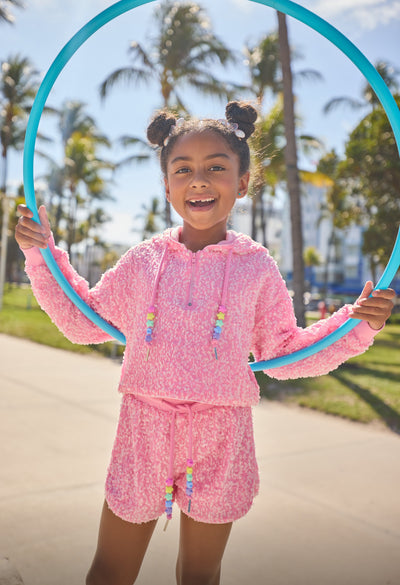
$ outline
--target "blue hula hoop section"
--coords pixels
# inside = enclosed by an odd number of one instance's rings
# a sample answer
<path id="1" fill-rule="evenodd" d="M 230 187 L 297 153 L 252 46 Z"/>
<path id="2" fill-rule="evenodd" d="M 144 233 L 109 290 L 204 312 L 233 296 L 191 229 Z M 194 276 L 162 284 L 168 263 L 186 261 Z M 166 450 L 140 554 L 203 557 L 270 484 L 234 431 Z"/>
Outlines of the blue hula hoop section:
<path id="1" fill-rule="evenodd" d="M 48 96 L 62 70 L 79 48 L 98 30 L 115 18 L 139 6 L 147 4 L 155 0 L 120 0 L 97 15 L 78 31 L 66 44 L 52 63 L 41 84 L 34 102 L 28 122 L 24 148 L 23 174 L 26 204 L 33 213 L 33 219 L 40 224 L 34 188 L 34 151 L 39 124 Z M 351 41 L 330 24 L 309 10 L 289 0 L 250 0 L 286 14 L 302 22 L 322 35 L 339 48 L 360 70 L 373 88 L 384 108 L 394 132 L 397 145 L 400 153 L 400 113 L 396 103 L 388 88 L 375 68 Z M 336 342 L 359 324 L 360 320 L 350 318 L 332 333 L 314 344 L 296 352 L 269 360 L 249 364 L 253 371 L 266 370 L 284 366 L 299 361 L 315 354 Z M 126 340 L 123 334 L 103 319 L 86 304 L 71 286 L 62 273 L 49 249 L 39 249 L 47 265 L 56 281 L 71 301 L 94 323 L 119 342 L 125 344 Z M 391 256 L 382 276 L 374 289 L 384 289 L 389 287 L 400 265 L 400 228 Z"/>

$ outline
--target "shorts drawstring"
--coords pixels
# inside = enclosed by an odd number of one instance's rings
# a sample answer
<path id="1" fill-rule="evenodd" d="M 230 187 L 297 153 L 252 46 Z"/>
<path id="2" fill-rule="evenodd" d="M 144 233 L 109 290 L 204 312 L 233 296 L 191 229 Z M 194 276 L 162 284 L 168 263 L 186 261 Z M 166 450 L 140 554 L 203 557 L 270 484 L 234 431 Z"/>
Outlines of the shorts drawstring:
<path id="1" fill-rule="evenodd" d="M 193 490 L 193 470 L 194 466 L 193 457 L 193 413 L 209 409 L 214 407 L 213 405 L 194 402 L 185 402 L 171 401 L 160 398 L 147 397 L 140 395 L 135 395 L 136 398 L 152 406 L 171 413 L 170 430 L 170 444 L 169 457 L 168 476 L 166 480 L 165 493 L 165 512 L 168 521 L 172 518 L 172 514 L 174 486 L 174 476 L 173 478 L 175 443 L 175 436 L 176 418 L 178 414 L 187 414 L 189 418 L 188 443 L 188 449 L 186 465 L 186 494 L 189 498 L 188 507 L 188 515 L 191 510 Z"/>

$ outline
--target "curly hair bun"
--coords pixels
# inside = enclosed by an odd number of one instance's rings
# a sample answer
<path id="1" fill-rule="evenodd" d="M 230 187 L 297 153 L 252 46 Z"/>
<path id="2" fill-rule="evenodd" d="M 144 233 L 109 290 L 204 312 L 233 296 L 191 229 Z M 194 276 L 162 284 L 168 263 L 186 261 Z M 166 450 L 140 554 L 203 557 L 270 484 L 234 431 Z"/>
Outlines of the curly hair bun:
<path id="1" fill-rule="evenodd" d="M 225 112 L 226 112 L 226 119 L 231 123 L 237 123 L 240 130 L 244 131 L 246 140 L 252 135 L 255 130 L 255 124 L 258 115 L 256 110 L 249 102 L 237 101 L 232 101 L 227 104 Z"/>
<path id="2" fill-rule="evenodd" d="M 160 111 L 153 117 L 147 129 L 147 137 L 150 143 L 154 145 L 163 146 L 165 140 L 169 134 L 171 127 L 176 124 L 176 119 L 174 115 L 167 111 Z"/>

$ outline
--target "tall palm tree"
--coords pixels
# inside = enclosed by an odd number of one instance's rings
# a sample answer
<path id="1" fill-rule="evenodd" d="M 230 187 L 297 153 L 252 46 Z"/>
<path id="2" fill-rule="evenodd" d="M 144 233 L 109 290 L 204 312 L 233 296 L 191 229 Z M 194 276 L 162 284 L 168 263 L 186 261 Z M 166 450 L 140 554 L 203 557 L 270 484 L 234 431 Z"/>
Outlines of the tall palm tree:
<path id="1" fill-rule="evenodd" d="M 107 191 L 107 183 L 103 176 L 104 169 L 113 170 L 115 165 L 108 160 L 101 159 L 99 155 L 99 148 L 111 146 L 108 138 L 100 132 L 94 119 L 86 112 L 84 103 L 77 101 L 66 101 L 57 113 L 59 118 L 59 128 L 64 155 L 64 159 L 61 165 L 48 157 L 50 165 L 49 173 L 45 176 L 49 198 L 48 202 L 49 214 L 53 220 L 56 242 L 63 238 L 66 242 L 69 253 L 77 238 L 77 217 L 78 209 L 86 205 L 88 218 L 93 212 L 92 201 L 108 198 Z M 61 228 L 62 219 L 66 221 L 66 229 Z"/>
<path id="2" fill-rule="evenodd" d="M 244 51 L 250 77 L 250 85 L 256 97 L 259 114 L 256 130 L 251 140 L 254 154 L 252 189 L 252 237 L 256 240 L 257 228 L 257 218 L 260 217 L 264 245 L 266 245 L 266 221 L 264 215 L 263 195 L 267 189 L 273 197 L 277 183 L 284 179 L 286 173 L 283 157 L 284 137 L 284 129 L 282 103 L 282 98 L 283 85 L 278 32 L 272 32 L 263 37 L 257 44 L 251 46 L 247 44 Z M 310 80 L 316 80 L 321 79 L 321 75 L 314 70 L 306 69 L 295 73 L 296 78 L 304 78 Z M 274 99 L 278 98 L 268 114 L 264 115 L 263 110 L 264 102 L 267 95 Z M 308 136 L 300 136 L 299 138 L 302 148 L 316 144 L 316 138 Z M 295 58 L 301 55 L 295 54 Z"/>
<path id="3" fill-rule="evenodd" d="M 100 86 L 100 96 L 105 98 L 113 86 L 122 82 L 136 84 L 157 84 L 162 98 L 162 107 L 175 107 L 186 110 L 178 90 L 186 85 L 199 90 L 205 94 L 225 96 L 231 92 L 232 87 L 221 82 L 212 74 L 212 68 L 218 63 L 224 65 L 233 60 L 232 54 L 219 38 L 213 33 L 207 16 L 202 8 L 194 2 L 177 3 L 166 0 L 156 7 L 154 13 L 155 21 L 154 28 L 157 32 L 147 48 L 135 41 L 131 42 L 129 52 L 132 58 L 132 65 L 118 69 L 109 75 Z"/>
<path id="4" fill-rule="evenodd" d="M 21 150 L 23 146 L 28 115 L 38 88 L 38 71 L 34 69 L 29 59 L 16 55 L 11 55 L 7 60 L 2 62 L 0 76 L 0 129 L 1 151 L 1 168 L 0 189 L 4 194 L 6 190 L 8 154 L 10 149 Z"/>
<path id="5" fill-rule="evenodd" d="M 267 192 L 273 198 L 277 186 L 284 176 L 283 145 L 282 139 L 284 131 L 283 120 L 282 100 L 278 98 L 275 104 L 267 114 L 259 116 L 256 125 L 256 130 L 249 140 L 252 153 L 252 164 L 253 170 L 251 184 L 249 189 L 252 203 L 251 224 L 251 237 L 256 240 L 258 231 L 261 227 L 263 246 L 268 247 L 266 231 L 266 225 L 264 197 Z M 256 224 L 259 218 L 259 225 Z"/>
<path id="6" fill-rule="evenodd" d="M 15 19 L 9 9 L 11 7 L 24 8 L 24 3 L 20 0 L 0 0 L 0 23 L 5 22 L 13 24 Z"/>
<path id="7" fill-rule="evenodd" d="M 284 151 L 286 166 L 287 185 L 290 202 L 290 209 L 292 244 L 293 272 L 294 309 L 299 327 L 305 327 L 304 291 L 305 293 L 302 223 L 300 192 L 300 180 L 299 176 L 295 124 L 293 85 L 293 80 L 291 66 L 291 59 L 287 28 L 286 17 L 284 13 L 278 12 L 278 22 L 280 57 L 282 69 L 282 74 L 284 109 L 284 117 L 286 144 Z"/>
<path id="8" fill-rule="evenodd" d="M 369 83 L 365 83 L 362 88 L 361 93 L 361 99 L 357 99 L 344 96 L 331 99 L 323 108 L 324 113 L 330 113 L 340 106 L 348 107 L 353 110 L 357 110 L 369 107 L 373 109 L 380 105 L 380 102 L 374 91 Z M 400 74 L 400 70 L 386 62 L 380 61 L 375 64 L 375 67 L 392 93 L 398 92 L 400 88 L 398 77 Z"/>
<path id="9" fill-rule="evenodd" d="M 68 194 L 67 230 L 66 239 L 68 252 L 70 252 L 72 246 L 76 240 L 76 232 L 78 208 L 86 204 L 91 207 L 90 203 L 94 200 L 103 200 L 109 197 L 106 190 L 106 182 L 102 176 L 102 171 L 106 169 L 112 169 L 113 165 L 108 161 L 100 159 L 98 153 L 98 146 L 99 144 L 93 136 L 75 130 L 66 143 L 65 152 L 65 166 L 64 170 L 65 184 Z M 104 144 L 104 138 L 100 141 Z"/>
<path id="10" fill-rule="evenodd" d="M 24 58 L 19 55 L 13 55 L 1 63 L 0 82 L 0 139 L 1 147 L 0 170 L 0 192 L 2 223 L 0 269 L 0 307 L 2 300 L 6 266 L 6 255 L 8 239 L 8 213 L 9 209 L 7 197 L 8 157 L 11 149 L 19 150 L 23 148 L 27 117 L 38 88 L 38 73 L 33 67 L 28 58 Z"/>
<path id="11" fill-rule="evenodd" d="M 180 112 L 188 110 L 179 91 L 186 87 L 197 89 L 203 94 L 231 98 L 235 86 L 218 80 L 213 71 L 215 65 L 225 65 L 234 60 L 233 55 L 220 39 L 214 34 L 205 11 L 197 3 L 188 1 L 181 3 L 166 0 L 157 6 L 154 12 L 155 21 L 153 28 L 157 31 L 147 47 L 135 41 L 131 42 L 129 53 L 132 59 L 132 65 L 115 70 L 104 80 L 100 87 L 100 96 L 105 99 L 113 87 L 122 83 L 137 85 L 157 85 L 161 99 L 161 106 L 175 109 Z M 169 203 L 166 201 L 166 224 L 171 226 L 171 215 Z"/>

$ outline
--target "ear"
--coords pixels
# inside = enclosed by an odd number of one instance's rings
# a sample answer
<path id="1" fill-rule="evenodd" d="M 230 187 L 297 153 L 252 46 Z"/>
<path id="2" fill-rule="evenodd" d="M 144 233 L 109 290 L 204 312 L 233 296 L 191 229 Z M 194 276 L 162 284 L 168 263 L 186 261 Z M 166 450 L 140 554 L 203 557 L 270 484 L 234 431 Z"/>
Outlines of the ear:
<path id="1" fill-rule="evenodd" d="M 240 177 L 239 182 L 238 190 L 240 194 L 239 194 L 237 198 L 242 198 L 246 196 L 247 195 L 250 177 L 250 173 L 249 171 L 244 174 L 244 175 Z"/>
<path id="2" fill-rule="evenodd" d="M 168 181 L 166 177 L 164 177 L 165 193 L 167 201 L 170 202 L 170 192 L 169 185 Z"/>

